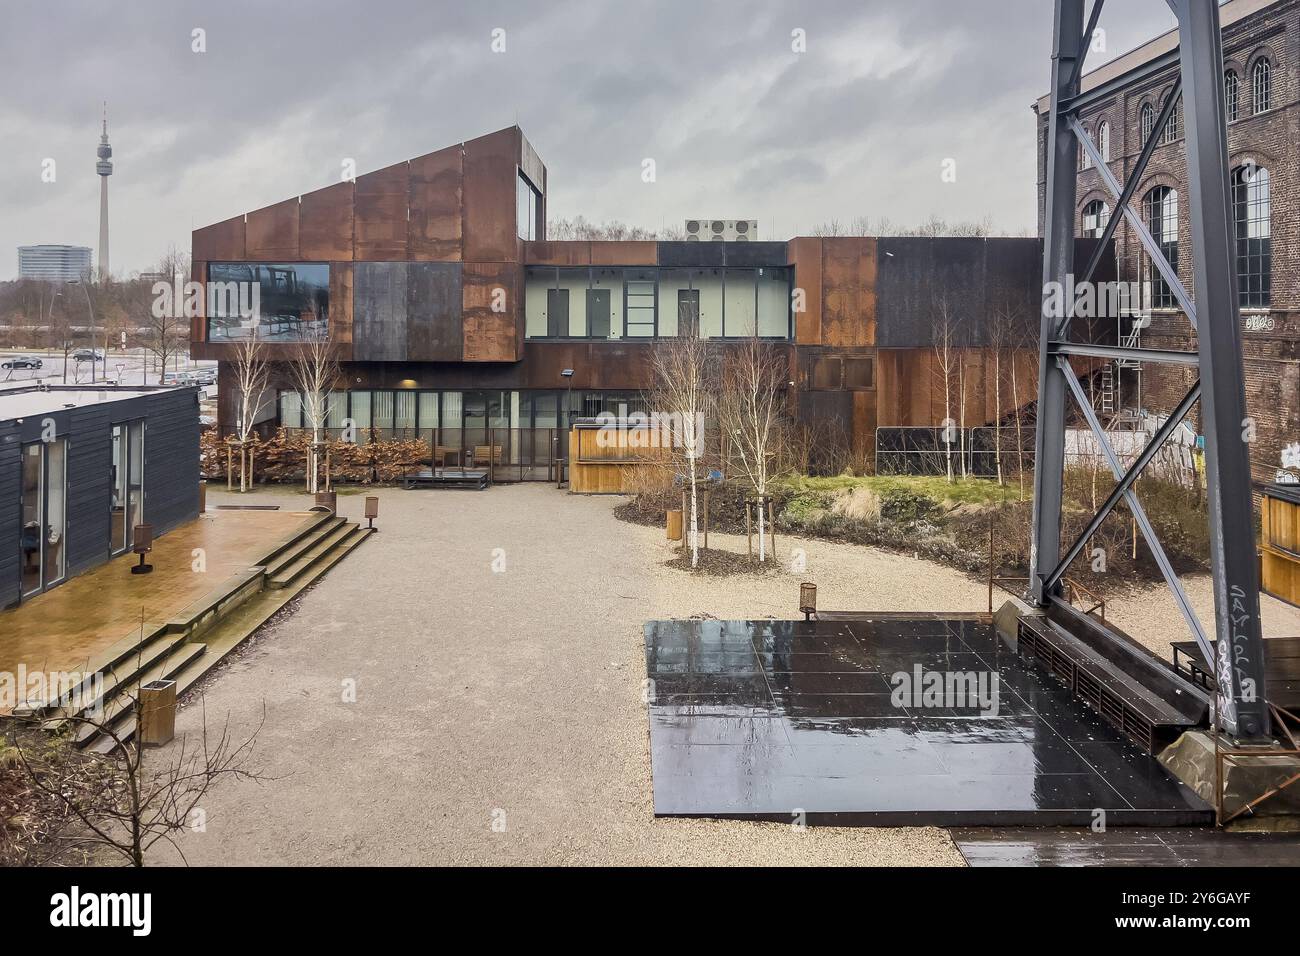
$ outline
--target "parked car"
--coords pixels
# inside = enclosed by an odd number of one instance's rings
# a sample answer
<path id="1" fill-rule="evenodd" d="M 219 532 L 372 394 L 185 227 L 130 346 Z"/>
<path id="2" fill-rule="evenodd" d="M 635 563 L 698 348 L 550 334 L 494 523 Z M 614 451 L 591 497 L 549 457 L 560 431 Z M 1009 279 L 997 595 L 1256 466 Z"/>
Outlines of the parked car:
<path id="1" fill-rule="evenodd" d="M 71 354 L 72 359 L 78 363 L 88 361 L 92 361 L 99 362 L 104 360 L 104 354 L 101 350 L 82 348 L 74 351 Z"/>
<path id="2" fill-rule="evenodd" d="M 33 356 L 11 356 L 0 363 L 0 367 L 7 370 L 18 369 L 41 369 L 43 366 L 43 359 Z"/>

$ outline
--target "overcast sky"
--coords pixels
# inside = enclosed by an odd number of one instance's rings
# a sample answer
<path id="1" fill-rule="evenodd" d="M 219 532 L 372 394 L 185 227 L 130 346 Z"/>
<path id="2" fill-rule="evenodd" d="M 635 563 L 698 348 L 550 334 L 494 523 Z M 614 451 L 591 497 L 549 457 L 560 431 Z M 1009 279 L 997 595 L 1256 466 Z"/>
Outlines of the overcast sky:
<path id="1" fill-rule="evenodd" d="M 0 32 L 0 279 L 15 277 L 18 244 L 98 242 L 98 183 L 94 168 L 102 99 L 107 101 L 115 171 L 110 180 L 111 267 L 118 274 L 148 269 L 171 243 L 188 250 L 191 229 L 338 181 L 345 157 L 362 173 L 518 122 L 549 169 L 550 216 L 616 219 L 651 228 L 680 225 L 685 218 L 757 218 L 762 238 L 786 239 L 830 220 L 864 215 L 910 226 L 933 214 L 954 220 L 991 217 L 996 230 L 1018 233 L 1036 228 L 1034 126 L 1029 104 L 1047 88 L 1052 4 L 1050 0 L 580 0 L 564 3 L 419 0 L 229 0 L 201 3 L 184 0 L 3 0 Z M 1109 58 L 1173 26 L 1162 0 L 1110 0 L 1103 16 Z M 956 159 L 956 183 L 941 182 L 941 163 Z M 194 29 L 206 32 L 206 53 L 191 52 Z M 655 159 L 657 180 L 641 181 L 645 158 Z M 45 159 L 55 159 L 55 182 L 41 182 Z M 791 50 L 796 28 L 806 35 L 806 53 Z M 491 49 L 496 28 L 504 30 L 505 52 Z"/>

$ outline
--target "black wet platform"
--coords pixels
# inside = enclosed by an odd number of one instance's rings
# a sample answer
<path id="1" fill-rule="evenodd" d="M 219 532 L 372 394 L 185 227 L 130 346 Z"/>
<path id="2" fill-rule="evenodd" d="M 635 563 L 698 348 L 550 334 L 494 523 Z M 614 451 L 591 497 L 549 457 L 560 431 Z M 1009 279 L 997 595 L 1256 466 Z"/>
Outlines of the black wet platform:
<path id="1" fill-rule="evenodd" d="M 647 673 L 653 682 L 649 711 L 655 814 L 783 820 L 802 810 L 807 823 L 850 825 L 1091 825 L 1101 809 L 1107 825 L 1208 825 L 1213 810 L 1151 757 L 1124 740 L 1051 678 L 1019 660 L 987 624 L 973 619 L 891 618 L 856 621 L 666 621 L 646 624 Z M 895 699 L 893 674 L 917 675 L 919 666 L 923 687 L 931 672 L 983 675 L 989 691 L 997 674 L 996 713 L 974 700 L 943 698 Z"/>

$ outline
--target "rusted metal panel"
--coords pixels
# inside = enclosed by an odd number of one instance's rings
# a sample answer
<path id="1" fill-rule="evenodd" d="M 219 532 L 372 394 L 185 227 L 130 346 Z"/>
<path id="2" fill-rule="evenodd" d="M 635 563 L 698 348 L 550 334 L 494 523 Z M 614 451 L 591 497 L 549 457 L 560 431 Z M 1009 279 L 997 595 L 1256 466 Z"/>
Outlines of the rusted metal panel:
<path id="1" fill-rule="evenodd" d="M 331 186 L 304 194 L 301 198 L 299 214 L 299 249 L 301 258 L 307 260 L 340 261 L 350 260 L 353 255 L 353 201 L 354 183 L 341 182 Z"/>
<path id="2" fill-rule="evenodd" d="M 803 310 L 795 312 L 795 342 L 800 345 L 822 345 L 822 239 L 814 237 L 804 237 L 791 240 L 788 244 L 788 256 L 795 269 L 793 284 L 798 293 L 802 293 Z"/>
<path id="3" fill-rule="evenodd" d="M 515 362 L 521 357 L 519 328 L 518 267 L 515 263 L 497 262 L 473 263 L 466 262 L 462 274 L 462 291 L 464 334 L 464 360 L 471 362 Z"/>
<path id="4" fill-rule="evenodd" d="M 658 261 L 658 243 L 654 241 L 592 241 L 590 245 L 591 264 L 596 265 L 626 265 L 631 266 L 656 265 Z"/>
<path id="5" fill-rule="evenodd" d="M 191 259 L 207 261 L 223 261 L 245 259 L 245 218 L 243 214 L 236 217 L 192 231 Z"/>
<path id="6" fill-rule="evenodd" d="M 876 340 L 876 247 L 874 238 L 826 238 L 822 240 L 822 344 L 843 347 L 873 346 Z"/>
<path id="7" fill-rule="evenodd" d="M 516 255 L 516 185 L 521 135 L 517 127 L 513 127 L 468 141 L 464 144 L 462 252 L 466 261 L 487 262 L 505 262 L 514 260 Z"/>
<path id="8" fill-rule="evenodd" d="M 401 261 L 407 257 L 409 178 L 408 164 L 403 162 L 356 178 L 355 184 L 354 221 L 354 258 L 359 261 Z"/>
<path id="9" fill-rule="evenodd" d="M 420 262 L 408 264 L 407 295 L 407 341 L 406 358 L 412 361 L 460 361 L 463 356 L 463 340 L 461 263 Z"/>
<path id="10" fill-rule="evenodd" d="M 338 346 L 338 356 L 340 361 L 350 361 L 353 357 L 354 265 L 350 262 L 332 262 L 330 272 L 330 299 L 329 336 Z"/>
<path id="11" fill-rule="evenodd" d="M 409 199 L 408 258 L 412 260 L 457 261 L 462 258 L 462 185 L 463 147 L 459 144 L 411 160 L 409 164 Z"/>
<path id="12" fill-rule="evenodd" d="M 291 261 L 299 259 L 299 199 L 295 197 L 247 214 L 245 258 L 250 260 L 269 261 L 284 260 Z"/>
<path id="13" fill-rule="evenodd" d="M 199 315 L 190 318 L 190 344 L 206 342 L 206 300 L 205 296 L 200 296 Z M 191 281 L 198 282 L 206 289 L 206 278 L 207 262 L 191 258 Z"/>
<path id="14" fill-rule="evenodd" d="M 591 263 L 591 242 L 584 240 L 566 240 L 562 241 L 529 241 L 524 243 L 524 262 L 531 265 L 556 265 L 560 266 L 579 265 L 587 265 Z"/>
<path id="15" fill-rule="evenodd" d="M 852 420 L 851 447 L 854 455 L 863 459 L 869 464 L 874 465 L 875 432 L 877 421 L 877 394 L 873 391 L 856 391 L 852 393 Z"/>

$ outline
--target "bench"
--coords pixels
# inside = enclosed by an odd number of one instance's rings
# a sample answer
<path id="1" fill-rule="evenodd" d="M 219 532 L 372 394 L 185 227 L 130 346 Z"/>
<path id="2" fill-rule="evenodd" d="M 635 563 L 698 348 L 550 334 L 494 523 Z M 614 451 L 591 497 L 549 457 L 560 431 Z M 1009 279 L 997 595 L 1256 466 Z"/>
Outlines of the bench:
<path id="1" fill-rule="evenodd" d="M 489 452 L 489 446 L 485 445 L 475 445 L 470 461 L 470 468 L 475 467 L 481 462 L 487 462 L 491 457 L 491 464 L 496 465 L 502 464 L 503 446 L 494 444 Z"/>

